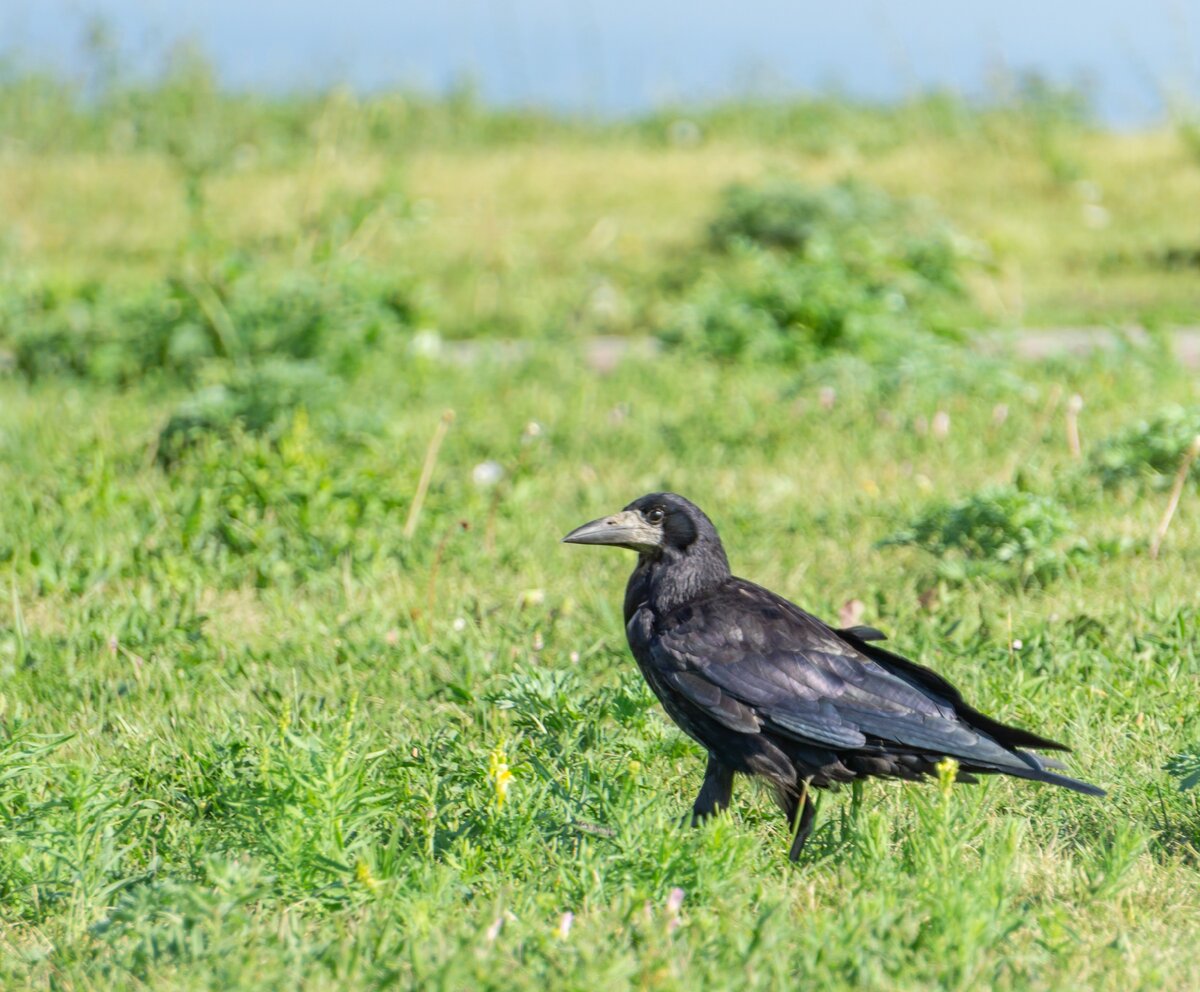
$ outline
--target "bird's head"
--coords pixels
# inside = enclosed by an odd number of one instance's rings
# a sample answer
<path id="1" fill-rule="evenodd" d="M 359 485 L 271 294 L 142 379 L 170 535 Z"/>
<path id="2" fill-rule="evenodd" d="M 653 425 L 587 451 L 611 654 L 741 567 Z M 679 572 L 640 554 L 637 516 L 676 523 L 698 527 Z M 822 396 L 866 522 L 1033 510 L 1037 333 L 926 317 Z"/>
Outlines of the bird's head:
<path id="1" fill-rule="evenodd" d="M 728 568 L 719 537 L 711 521 L 694 503 L 674 493 L 652 493 L 635 500 L 618 513 L 589 522 L 573 530 L 562 539 L 564 543 L 609 545 L 627 548 L 652 559 L 686 557 L 698 554 L 717 557 Z"/>

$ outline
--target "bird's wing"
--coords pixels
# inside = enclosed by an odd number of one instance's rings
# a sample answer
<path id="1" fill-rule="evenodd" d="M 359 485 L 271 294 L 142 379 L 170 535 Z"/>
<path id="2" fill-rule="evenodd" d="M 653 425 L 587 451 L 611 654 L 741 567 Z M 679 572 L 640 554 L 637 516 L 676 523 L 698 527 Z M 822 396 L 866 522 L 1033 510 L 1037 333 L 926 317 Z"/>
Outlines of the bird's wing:
<path id="1" fill-rule="evenodd" d="M 852 627 L 834 631 L 839 638 L 893 673 L 949 702 L 962 720 L 992 737 L 1005 746 L 1066 751 L 1071 750 L 1068 746 L 1024 729 L 1001 723 L 968 705 L 957 688 L 933 670 L 867 642 L 882 639 L 864 636 L 863 628 Z M 1058 764 L 1045 759 L 1042 764 Z"/>
<path id="2" fill-rule="evenodd" d="M 705 600 L 679 609 L 661 621 L 650 644 L 652 660 L 661 678 L 699 708 L 728 728 L 752 733 L 757 724 L 799 741 L 842 749 L 898 748 L 953 756 L 978 765 L 1000 769 L 1038 767 L 1034 758 L 1012 752 L 959 718 L 952 700 L 893 672 L 810 615 L 767 590 L 736 579 Z"/>

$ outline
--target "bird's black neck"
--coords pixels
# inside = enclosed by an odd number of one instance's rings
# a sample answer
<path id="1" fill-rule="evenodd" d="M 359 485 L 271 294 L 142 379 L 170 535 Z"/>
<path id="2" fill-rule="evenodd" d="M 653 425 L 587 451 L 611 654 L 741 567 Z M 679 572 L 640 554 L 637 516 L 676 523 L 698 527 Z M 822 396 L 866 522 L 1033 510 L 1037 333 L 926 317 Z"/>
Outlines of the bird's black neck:
<path id="1" fill-rule="evenodd" d="M 640 606 L 647 604 L 654 613 L 661 616 L 718 588 L 731 578 L 731 572 L 727 558 L 719 541 L 698 541 L 684 549 L 666 548 L 653 554 L 641 554 L 627 585 L 624 610 L 626 623 Z"/>

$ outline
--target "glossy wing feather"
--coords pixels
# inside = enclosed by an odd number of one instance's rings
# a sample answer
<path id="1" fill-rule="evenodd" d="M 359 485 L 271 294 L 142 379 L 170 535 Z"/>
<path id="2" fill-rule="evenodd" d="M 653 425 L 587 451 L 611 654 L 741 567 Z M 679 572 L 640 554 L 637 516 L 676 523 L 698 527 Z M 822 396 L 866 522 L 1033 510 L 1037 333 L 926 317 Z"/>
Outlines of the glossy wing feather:
<path id="1" fill-rule="evenodd" d="M 850 633 L 837 633 L 815 618 L 763 588 L 735 578 L 706 600 L 688 605 L 659 620 L 649 645 L 652 662 L 666 682 L 724 727 L 752 733 L 763 727 L 802 743 L 841 749 L 896 749 L 953 756 L 978 767 L 1021 773 L 1043 771 L 1036 759 L 1005 746 L 968 718 L 977 712 L 965 706 L 959 693 L 939 675 L 922 681 L 911 662 L 892 670 L 890 653 L 875 650 Z M 1003 725 L 984 717 L 987 724 L 1007 730 Z"/>

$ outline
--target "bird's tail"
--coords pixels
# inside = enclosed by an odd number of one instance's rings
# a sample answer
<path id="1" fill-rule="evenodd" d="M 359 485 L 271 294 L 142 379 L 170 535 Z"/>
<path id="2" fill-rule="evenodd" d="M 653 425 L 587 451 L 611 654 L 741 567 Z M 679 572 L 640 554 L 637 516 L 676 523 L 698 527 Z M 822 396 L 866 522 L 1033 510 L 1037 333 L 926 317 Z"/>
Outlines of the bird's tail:
<path id="1" fill-rule="evenodd" d="M 1044 782 L 1066 788 L 1085 795 L 1103 797 L 1107 795 L 1105 790 L 1091 784 L 1048 770 L 1047 766 L 1062 767 L 1061 762 L 1045 760 L 1025 751 L 1015 749 L 1012 753 L 1024 762 L 1023 766 L 1006 766 L 1000 769 L 1004 773 L 1034 781 Z"/>

